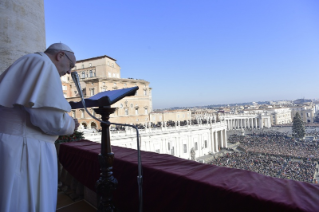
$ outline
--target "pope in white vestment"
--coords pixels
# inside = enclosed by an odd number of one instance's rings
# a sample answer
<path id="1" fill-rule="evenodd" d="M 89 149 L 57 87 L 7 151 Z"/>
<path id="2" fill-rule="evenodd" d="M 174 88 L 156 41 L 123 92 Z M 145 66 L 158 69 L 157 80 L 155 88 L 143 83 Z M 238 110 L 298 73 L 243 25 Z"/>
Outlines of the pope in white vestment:
<path id="1" fill-rule="evenodd" d="M 74 66 L 75 60 L 74 54 L 70 48 L 61 43 L 52 45 L 47 49 L 48 53 L 36 53 L 23 56 L 13 63 L 0 77 L 0 168 L 1 172 L 0 177 L 0 212 L 52 212 L 56 211 L 57 194 L 57 160 L 56 151 L 54 143 L 58 136 L 72 134 L 77 124 L 67 113 L 72 109 L 64 97 L 60 77 L 66 73 L 70 73 L 70 69 Z"/>

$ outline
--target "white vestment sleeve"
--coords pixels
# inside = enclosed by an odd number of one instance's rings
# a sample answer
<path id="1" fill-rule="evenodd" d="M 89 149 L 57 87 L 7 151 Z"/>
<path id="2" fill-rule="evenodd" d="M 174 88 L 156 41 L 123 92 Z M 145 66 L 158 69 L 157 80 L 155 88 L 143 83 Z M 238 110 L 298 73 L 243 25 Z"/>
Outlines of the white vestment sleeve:
<path id="1" fill-rule="evenodd" d="M 34 126 L 38 127 L 45 133 L 51 135 L 69 135 L 73 134 L 75 127 L 75 123 L 73 118 L 69 116 L 66 112 L 57 109 L 49 108 L 25 108 L 28 113 L 30 114 L 30 118 L 31 122 Z"/>

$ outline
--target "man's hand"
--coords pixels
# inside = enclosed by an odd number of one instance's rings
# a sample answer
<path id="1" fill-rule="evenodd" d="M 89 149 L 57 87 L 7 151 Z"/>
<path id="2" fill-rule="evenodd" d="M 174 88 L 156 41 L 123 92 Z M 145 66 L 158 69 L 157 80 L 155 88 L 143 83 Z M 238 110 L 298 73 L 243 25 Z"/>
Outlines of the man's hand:
<path id="1" fill-rule="evenodd" d="M 75 125 L 75 130 L 77 130 L 80 124 L 79 125 L 78 119 L 74 119 Z"/>

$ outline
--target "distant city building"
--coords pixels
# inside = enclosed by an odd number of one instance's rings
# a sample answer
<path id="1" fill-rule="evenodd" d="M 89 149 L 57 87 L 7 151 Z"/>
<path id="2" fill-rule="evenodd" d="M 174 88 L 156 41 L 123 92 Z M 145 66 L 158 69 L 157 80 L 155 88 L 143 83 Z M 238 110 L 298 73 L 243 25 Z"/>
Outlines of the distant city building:
<path id="1" fill-rule="evenodd" d="M 291 123 L 292 121 L 291 115 L 292 111 L 290 108 L 275 108 L 271 109 L 266 109 L 266 110 L 270 115 L 272 124 L 274 125 L 287 124 Z"/>
<path id="2" fill-rule="evenodd" d="M 297 112 L 299 113 L 303 122 L 308 123 L 312 123 L 314 122 L 315 112 L 315 107 L 311 105 L 312 106 L 295 106 L 291 107 L 291 115 L 292 121 L 295 116 Z"/>
<path id="3" fill-rule="evenodd" d="M 270 116 L 270 120 L 272 125 L 285 124 L 291 123 L 292 122 L 291 115 L 291 110 L 288 108 L 274 108 L 271 106 L 264 105 L 257 109 L 248 109 L 243 111 L 245 115 L 246 114 L 266 114 Z"/>
<path id="4" fill-rule="evenodd" d="M 291 105 L 292 103 L 292 101 L 286 100 L 280 100 L 278 101 L 270 101 L 270 105 Z"/>
<path id="5" fill-rule="evenodd" d="M 297 105 L 302 104 L 307 104 L 312 103 L 312 100 L 310 99 L 296 99 L 298 100 L 294 100 L 293 103 L 294 104 L 299 104 Z"/>

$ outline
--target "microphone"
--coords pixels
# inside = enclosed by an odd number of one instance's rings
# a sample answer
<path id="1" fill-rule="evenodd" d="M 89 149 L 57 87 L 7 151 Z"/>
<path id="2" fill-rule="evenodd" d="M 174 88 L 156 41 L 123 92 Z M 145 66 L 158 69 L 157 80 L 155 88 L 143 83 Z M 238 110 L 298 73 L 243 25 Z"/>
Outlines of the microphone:
<path id="1" fill-rule="evenodd" d="M 76 72 L 71 72 L 71 76 L 75 84 L 79 94 L 81 98 L 82 100 L 83 98 L 83 94 L 80 86 L 78 73 Z"/>
<path id="2" fill-rule="evenodd" d="M 75 71 L 73 72 L 71 72 L 71 76 L 74 82 L 79 94 L 81 98 L 82 103 L 85 110 L 92 118 L 100 122 L 108 125 L 112 124 L 120 126 L 128 126 L 134 128 L 136 131 L 137 140 L 138 160 L 138 173 L 137 180 L 138 184 L 139 202 L 139 212 L 142 212 L 143 204 L 142 185 L 143 180 L 142 177 L 141 157 L 140 152 L 140 140 L 139 131 L 137 127 L 133 125 L 124 124 L 112 123 L 108 121 L 109 122 L 106 122 L 97 118 L 94 116 L 87 110 L 85 102 L 79 81 L 79 77 L 77 72 Z"/>

